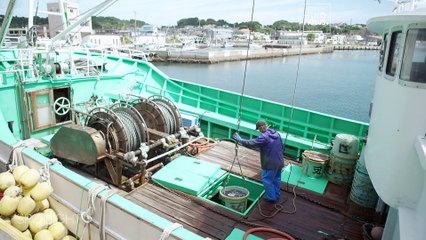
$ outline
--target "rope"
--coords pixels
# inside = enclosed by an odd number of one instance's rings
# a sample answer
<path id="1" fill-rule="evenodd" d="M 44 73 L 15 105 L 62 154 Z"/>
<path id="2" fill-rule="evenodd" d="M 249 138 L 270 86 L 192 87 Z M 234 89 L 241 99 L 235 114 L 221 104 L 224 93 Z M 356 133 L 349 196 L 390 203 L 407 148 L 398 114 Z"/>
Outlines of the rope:
<path id="1" fill-rule="evenodd" d="M 290 126 L 293 116 L 294 110 L 294 106 L 296 93 L 297 85 L 299 77 L 300 67 L 301 58 L 302 46 L 302 40 L 304 39 L 301 39 L 299 46 L 298 62 L 297 65 L 296 77 L 294 85 L 292 98 L 291 107 L 290 116 L 287 127 L 286 134 L 284 141 L 284 146 L 285 146 L 289 133 Z M 304 0 L 304 9 L 303 13 L 302 30 L 302 35 L 303 35 L 305 28 L 306 9 L 307 7 L 307 0 Z"/>
<path id="2" fill-rule="evenodd" d="M 45 162 L 43 166 L 41 167 L 39 171 L 40 175 L 42 181 L 48 182 L 50 185 L 50 166 L 54 164 L 57 164 L 62 165 L 62 163 L 55 158 L 52 158 Z"/>
<path id="3" fill-rule="evenodd" d="M 246 82 L 248 63 L 248 59 L 250 47 L 250 41 L 252 32 L 249 28 L 249 33 L 247 47 L 245 62 L 244 68 L 243 81 L 241 91 L 239 108 L 237 124 L 237 133 L 239 133 L 240 129 L 242 113 L 242 108 L 244 99 L 244 95 Z M 229 171 L 231 171 L 234 165 L 235 161 L 237 161 L 240 170 L 241 176 L 242 177 L 244 181 L 243 182 L 245 185 L 245 178 L 239 160 L 238 152 L 239 148 L 238 143 L 239 142 L 235 141 L 235 155 Z M 250 22 L 252 23 L 254 18 L 255 0 L 253 0 L 252 3 Z M 228 184 L 230 179 L 230 175 L 229 173 L 226 181 L 225 186 L 225 188 Z"/>
<path id="4" fill-rule="evenodd" d="M 104 240 L 106 239 L 105 230 L 105 226 L 106 208 L 106 203 L 107 199 L 116 193 L 118 191 L 115 189 L 109 190 L 106 194 L 101 197 L 101 203 L 100 201 L 101 209 L 100 224 L 99 223 L 100 235 L 100 240 Z"/>
<path id="5" fill-rule="evenodd" d="M 23 150 L 25 146 L 25 142 L 21 141 L 22 142 L 19 142 L 13 147 L 12 152 L 12 160 L 10 165 L 9 163 L 9 168 L 13 173 L 13 170 L 17 167 L 21 165 L 24 165 L 22 153 L 22 149 Z"/>
<path id="6" fill-rule="evenodd" d="M 24 162 L 22 152 L 25 147 L 32 147 L 37 144 L 37 140 L 30 138 L 22 141 L 20 141 L 13 146 L 11 155 L 12 159 L 11 163 L 8 165 L 10 170 L 13 171 L 17 166 L 24 165 Z"/>
<path id="7" fill-rule="evenodd" d="M 80 215 L 81 218 L 84 223 L 87 224 L 91 223 L 93 220 L 93 215 L 95 212 L 95 201 L 98 194 L 106 189 L 108 189 L 108 186 L 100 184 L 97 184 L 95 187 L 91 188 L 88 192 L 88 198 L 87 207 L 86 211 L 83 211 Z"/>
<path id="8" fill-rule="evenodd" d="M 159 239 L 160 240 L 165 240 L 169 237 L 170 233 L 177 229 L 178 228 L 182 227 L 182 225 L 178 223 L 173 223 L 173 224 L 165 228 L 162 233 Z"/>
<path id="9" fill-rule="evenodd" d="M 240 103 L 238 115 L 237 130 L 237 132 L 239 132 L 241 123 L 242 109 L 244 96 L 246 80 L 248 64 L 248 60 L 250 45 L 250 41 L 252 32 L 249 28 L 249 33 L 247 47 L 245 62 L 244 69 L 243 81 L 240 98 Z M 254 13 L 255 4 L 255 0 L 252 1 L 252 6 L 251 13 L 250 22 L 253 23 Z M 236 143 L 236 146 L 238 146 L 238 143 Z"/>

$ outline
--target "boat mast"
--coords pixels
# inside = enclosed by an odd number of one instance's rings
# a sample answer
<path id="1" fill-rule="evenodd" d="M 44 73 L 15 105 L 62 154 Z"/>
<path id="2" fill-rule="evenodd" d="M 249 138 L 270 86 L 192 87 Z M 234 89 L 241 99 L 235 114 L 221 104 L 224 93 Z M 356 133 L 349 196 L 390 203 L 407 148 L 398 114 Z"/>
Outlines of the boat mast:
<path id="1" fill-rule="evenodd" d="M 80 26 L 80 24 L 84 22 L 92 16 L 98 13 L 107 8 L 111 5 L 117 1 L 118 0 L 105 0 L 105 1 L 91 9 L 78 20 L 72 24 L 63 31 L 51 39 L 52 47 L 54 42 L 63 38 L 68 34 L 75 28 L 79 26 Z"/>
<path id="2" fill-rule="evenodd" d="M 16 1 L 17 0 L 13 0 L 9 1 L 8 7 L 5 14 L 4 18 L 3 23 L 0 29 L 0 47 L 1 47 L 6 36 L 6 33 L 9 28 L 12 18 L 12 14 Z"/>
<path id="3" fill-rule="evenodd" d="M 29 0 L 28 3 L 28 27 L 26 28 L 30 29 L 33 25 L 33 19 L 34 15 L 33 17 L 34 5 L 33 0 Z"/>

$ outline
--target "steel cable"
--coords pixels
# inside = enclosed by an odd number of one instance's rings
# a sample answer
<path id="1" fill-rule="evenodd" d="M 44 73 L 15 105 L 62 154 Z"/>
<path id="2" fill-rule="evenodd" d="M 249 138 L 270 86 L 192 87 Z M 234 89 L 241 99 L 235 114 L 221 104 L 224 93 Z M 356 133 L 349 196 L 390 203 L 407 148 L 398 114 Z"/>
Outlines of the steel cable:
<path id="1" fill-rule="evenodd" d="M 114 112 L 122 123 L 123 123 L 123 130 L 127 138 L 127 140 L 126 144 L 128 148 L 127 150 L 129 151 L 137 149 L 140 145 L 141 141 L 141 135 L 142 135 L 136 123 L 136 120 L 128 113 L 122 110 L 118 109 L 119 110 L 114 110 Z"/>
<path id="2" fill-rule="evenodd" d="M 176 131 L 176 127 L 175 118 L 173 112 L 167 104 L 161 101 L 155 101 L 155 99 L 154 98 L 153 102 L 155 102 L 160 109 L 166 121 L 166 129 L 168 134 L 172 134 Z"/>

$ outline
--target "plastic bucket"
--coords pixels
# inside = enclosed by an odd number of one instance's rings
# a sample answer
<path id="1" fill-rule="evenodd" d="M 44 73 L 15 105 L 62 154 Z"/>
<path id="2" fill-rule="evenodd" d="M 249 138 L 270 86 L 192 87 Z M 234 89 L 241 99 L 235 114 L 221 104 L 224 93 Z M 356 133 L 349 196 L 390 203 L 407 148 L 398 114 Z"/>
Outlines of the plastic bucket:
<path id="1" fill-rule="evenodd" d="M 329 163 L 326 172 L 326 176 L 328 180 L 334 183 L 341 185 L 351 185 L 353 178 L 356 162 L 357 158 L 351 159 L 342 158 L 337 156 L 336 156 L 332 153 L 331 152 Z"/>
<path id="2" fill-rule="evenodd" d="M 375 190 L 370 179 L 368 174 L 361 164 L 357 164 L 353 181 L 350 194 L 350 199 L 354 202 L 362 206 L 369 208 L 373 208 L 376 206 L 378 199 L 378 195 Z"/>
<path id="3" fill-rule="evenodd" d="M 359 140 L 356 136 L 348 134 L 337 134 L 335 137 L 332 149 L 331 148 L 331 153 L 338 157 L 349 159 L 356 159 L 358 158 L 359 150 Z"/>
<path id="4" fill-rule="evenodd" d="M 226 207 L 230 208 L 242 213 L 245 212 L 247 205 L 247 200 L 249 196 L 250 192 L 245 188 L 237 186 L 226 186 L 220 190 L 220 196 L 223 202 Z"/>
<path id="5" fill-rule="evenodd" d="M 302 155 L 302 172 L 309 177 L 316 178 L 322 177 L 324 173 L 325 167 L 329 160 L 329 158 L 326 154 L 322 154 L 318 152 L 312 151 L 304 151 Z"/>

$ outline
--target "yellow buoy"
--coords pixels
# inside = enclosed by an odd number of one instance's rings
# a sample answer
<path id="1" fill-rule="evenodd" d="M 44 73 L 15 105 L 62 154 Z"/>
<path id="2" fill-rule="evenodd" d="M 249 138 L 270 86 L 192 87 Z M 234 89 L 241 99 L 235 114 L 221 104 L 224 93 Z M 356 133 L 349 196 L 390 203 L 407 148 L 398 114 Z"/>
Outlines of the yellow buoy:
<path id="1" fill-rule="evenodd" d="M 56 213 L 53 209 L 49 208 L 43 211 L 44 215 L 45 213 L 46 219 L 46 220 L 49 226 L 54 223 L 57 222 L 58 222 L 58 217 Z"/>
<path id="2" fill-rule="evenodd" d="M 38 212 L 43 211 L 48 208 L 50 207 L 50 205 L 48 199 L 44 199 L 44 200 L 36 202 L 36 206 L 33 212 L 33 213 L 37 213 Z"/>
<path id="3" fill-rule="evenodd" d="M 35 208 L 36 206 L 36 202 L 29 196 L 25 196 L 20 200 L 17 208 L 17 212 L 22 215 L 26 216 L 31 214 Z"/>
<path id="4" fill-rule="evenodd" d="M 8 216 L 13 214 L 16 210 L 18 206 L 20 200 L 18 197 L 4 196 L 0 201 L 0 215 L 4 216 Z"/>
<path id="5" fill-rule="evenodd" d="M 66 236 L 61 240 L 76 240 L 76 238 L 70 235 L 68 235 Z"/>
<path id="6" fill-rule="evenodd" d="M 18 229 L 18 230 L 22 231 L 22 232 L 27 230 L 29 226 L 29 217 L 25 216 L 21 216 L 16 214 L 11 218 L 11 225 Z"/>
<path id="7" fill-rule="evenodd" d="M 21 183 L 19 181 L 19 179 L 22 175 L 24 173 L 30 169 L 28 167 L 24 165 L 21 165 L 17 167 L 13 170 L 13 175 L 16 182 L 17 184 Z"/>
<path id="8" fill-rule="evenodd" d="M 4 191 L 3 195 L 6 196 L 16 197 L 20 195 L 21 193 L 22 195 L 22 188 L 18 186 L 11 186 L 9 187 Z"/>
<path id="9" fill-rule="evenodd" d="M 30 239 L 32 239 L 32 235 L 30 230 L 28 229 L 22 233 L 24 234 L 24 235 Z"/>
<path id="10" fill-rule="evenodd" d="M 29 170 L 22 174 L 20 178 L 19 179 L 20 182 L 26 190 L 33 187 L 39 182 L 40 176 L 39 172 L 37 170 L 33 169 L 29 169 Z"/>
<path id="11" fill-rule="evenodd" d="M 2 192 L 9 187 L 15 185 L 15 180 L 13 176 L 10 172 L 4 172 L 0 173 L 0 191 L 2 191 Z"/>
<path id="12" fill-rule="evenodd" d="M 55 222 L 57 223 L 53 223 L 48 229 L 50 231 L 52 235 L 55 240 L 60 240 L 67 236 L 68 232 L 68 231 L 64 224 L 60 222 Z"/>
<path id="13" fill-rule="evenodd" d="M 38 183 L 33 189 L 31 192 L 31 197 L 36 201 L 41 201 L 48 198 L 53 191 L 53 189 L 49 183 L 47 182 L 41 182 L 43 183 Z"/>
<path id="14" fill-rule="evenodd" d="M 44 229 L 46 229 L 47 231 L 48 223 L 46 217 L 44 213 L 37 213 L 33 215 L 32 215 L 29 222 L 29 227 L 32 233 L 35 234 L 39 232 Z M 50 235 L 50 232 L 49 233 Z"/>
<path id="15" fill-rule="evenodd" d="M 45 229 L 42 230 L 35 234 L 34 239 L 35 240 L 54 240 L 53 236 L 51 235 L 50 231 L 49 231 Z"/>

